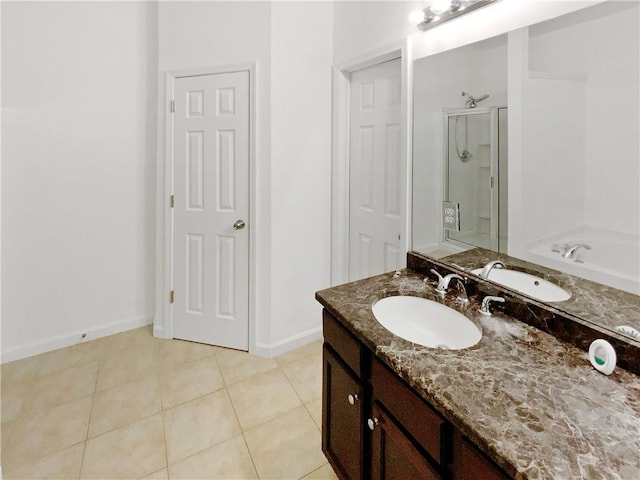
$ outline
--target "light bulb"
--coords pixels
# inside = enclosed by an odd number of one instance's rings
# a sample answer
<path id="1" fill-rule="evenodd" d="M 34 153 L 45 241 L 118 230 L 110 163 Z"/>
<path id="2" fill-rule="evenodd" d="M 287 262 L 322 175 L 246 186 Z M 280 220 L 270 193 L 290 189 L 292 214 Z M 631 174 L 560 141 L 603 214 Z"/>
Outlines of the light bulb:
<path id="1" fill-rule="evenodd" d="M 439 15 L 449 10 L 451 6 L 451 0 L 433 0 L 432 5 L 431 3 L 430 9 L 434 14 Z"/>
<path id="2" fill-rule="evenodd" d="M 423 10 L 415 10 L 410 13 L 408 18 L 411 23 L 416 24 L 423 22 L 425 18 L 425 15 Z"/>

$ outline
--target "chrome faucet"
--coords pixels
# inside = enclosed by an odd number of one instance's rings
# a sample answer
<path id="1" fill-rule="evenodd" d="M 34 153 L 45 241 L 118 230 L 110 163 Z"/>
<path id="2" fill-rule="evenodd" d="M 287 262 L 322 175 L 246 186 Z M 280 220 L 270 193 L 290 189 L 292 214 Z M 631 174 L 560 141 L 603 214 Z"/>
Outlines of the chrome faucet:
<path id="1" fill-rule="evenodd" d="M 485 279 L 488 279 L 490 272 L 495 268 L 505 268 L 505 266 L 503 262 L 499 260 L 495 260 L 488 263 L 484 266 L 482 270 L 479 274 L 479 276 Z"/>
<path id="2" fill-rule="evenodd" d="M 591 250 L 591 248 L 588 244 L 582 243 L 576 244 L 564 244 L 562 247 L 562 257 L 567 258 L 572 258 L 570 259 L 576 258 L 575 255 L 576 251 L 580 248 L 584 248 L 586 250 Z"/>
<path id="3" fill-rule="evenodd" d="M 468 296 L 464 280 L 461 276 L 457 275 L 456 275 L 451 278 L 451 280 L 455 281 L 458 285 L 458 293 L 457 300 L 465 304 L 469 302 Z"/>
<path id="4" fill-rule="evenodd" d="M 438 278 L 438 285 L 435 290 L 440 293 L 446 293 L 449 286 L 450 281 L 453 279 L 458 279 L 461 281 L 465 281 L 460 275 L 453 273 L 447 275 L 442 277 L 435 269 L 431 269 L 431 272 L 435 274 Z"/>
<path id="5" fill-rule="evenodd" d="M 479 309 L 480 313 L 481 313 L 485 315 L 492 315 L 490 308 L 490 303 L 493 302 L 499 302 L 504 303 L 505 299 L 501 297 L 497 296 L 486 296 L 482 301 L 481 308 Z"/>

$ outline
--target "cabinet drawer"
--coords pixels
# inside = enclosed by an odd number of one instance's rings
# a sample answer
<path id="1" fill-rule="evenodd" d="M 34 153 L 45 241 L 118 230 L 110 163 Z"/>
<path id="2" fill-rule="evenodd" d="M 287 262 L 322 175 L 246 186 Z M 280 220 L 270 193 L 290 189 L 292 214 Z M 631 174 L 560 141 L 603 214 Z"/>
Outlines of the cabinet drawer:
<path id="1" fill-rule="evenodd" d="M 324 339 L 360 379 L 363 374 L 362 367 L 362 344 L 342 325 L 326 310 L 323 310 L 323 331 Z"/>
<path id="2" fill-rule="evenodd" d="M 450 460 L 451 425 L 447 422 L 405 384 L 380 361 L 375 359 L 372 366 L 371 379 L 374 386 L 374 397 L 382 403 L 404 428 L 424 449 L 434 460 L 442 466 L 446 466 Z"/>

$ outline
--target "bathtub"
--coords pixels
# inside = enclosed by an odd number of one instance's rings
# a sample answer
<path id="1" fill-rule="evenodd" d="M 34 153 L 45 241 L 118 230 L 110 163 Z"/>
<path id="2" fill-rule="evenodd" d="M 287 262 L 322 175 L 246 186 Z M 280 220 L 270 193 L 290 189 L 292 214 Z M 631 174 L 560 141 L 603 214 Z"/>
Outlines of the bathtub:
<path id="1" fill-rule="evenodd" d="M 537 242 L 529 247 L 527 260 L 539 264 L 577 276 L 636 294 L 640 296 L 640 236 L 608 231 L 591 227 L 584 228 Z M 555 245 L 583 243 L 590 246 L 592 250 L 578 249 L 577 254 L 584 263 L 577 262 L 571 258 L 563 258 L 561 253 L 552 251 Z"/>

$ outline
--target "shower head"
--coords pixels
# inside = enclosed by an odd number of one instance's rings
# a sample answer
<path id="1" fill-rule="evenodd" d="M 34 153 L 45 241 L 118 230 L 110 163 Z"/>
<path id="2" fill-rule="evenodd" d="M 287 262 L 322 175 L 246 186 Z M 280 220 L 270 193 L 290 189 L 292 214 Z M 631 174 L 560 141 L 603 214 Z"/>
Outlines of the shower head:
<path id="1" fill-rule="evenodd" d="M 465 96 L 469 98 L 467 100 L 465 103 L 466 108 L 475 108 L 477 105 L 477 103 L 486 99 L 490 96 L 489 94 L 485 94 L 477 98 L 468 93 L 463 91 L 461 96 Z"/>

